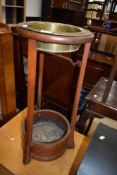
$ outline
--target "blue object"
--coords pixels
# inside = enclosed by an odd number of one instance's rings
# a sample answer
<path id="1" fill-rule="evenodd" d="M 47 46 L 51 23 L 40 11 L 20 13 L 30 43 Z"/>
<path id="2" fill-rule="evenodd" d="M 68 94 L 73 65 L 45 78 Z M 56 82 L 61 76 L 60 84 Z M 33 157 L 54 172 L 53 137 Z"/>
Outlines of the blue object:
<path id="1" fill-rule="evenodd" d="M 78 110 L 78 115 L 81 115 L 85 107 L 86 102 L 85 97 L 87 96 L 88 92 L 86 90 L 82 89 L 81 92 L 80 96 L 80 100 Z"/>
<path id="2" fill-rule="evenodd" d="M 112 22 L 111 21 L 107 21 L 103 23 L 105 30 L 109 30 L 111 28 Z"/>

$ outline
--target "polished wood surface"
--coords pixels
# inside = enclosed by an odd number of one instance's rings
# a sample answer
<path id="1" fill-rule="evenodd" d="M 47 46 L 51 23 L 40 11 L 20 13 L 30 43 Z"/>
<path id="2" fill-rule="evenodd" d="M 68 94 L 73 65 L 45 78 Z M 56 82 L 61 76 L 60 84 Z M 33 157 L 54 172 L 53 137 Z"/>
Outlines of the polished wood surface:
<path id="1" fill-rule="evenodd" d="M 0 24 L 0 46 L 1 44 L 0 51 L 0 76 L 1 74 L 0 81 L 0 95 L 1 101 L 2 115 L 2 119 L 5 123 L 6 122 L 13 117 L 16 113 L 16 103 L 15 86 L 14 69 L 14 65 L 13 42 L 13 37 L 12 33 L 9 28 L 6 24 Z"/>
<path id="2" fill-rule="evenodd" d="M 80 0 L 52 0 L 54 1 L 48 0 L 43 0 L 42 3 L 42 10 L 41 19 L 45 21 L 49 21 L 58 22 L 62 23 L 75 25 L 78 26 L 82 26 L 86 24 L 86 20 L 85 18 L 86 12 L 83 10 L 84 6 L 84 1 Z"/>
<path id="3" fill-rule="evenodd" d="M 31 175 L 35 174 L 42 175 L 49 175 L 47 174 L 56 175 L 74 175 L 76 170 L 79 165 L 86 150 L 89 142 L 89 140 L 82 135 L 76 132 L 75 133 L 75 148 L 70 150 L 68 148 L 64 154 L 64 155 L 57 159 L 53 161 L 49 162 L 41 162 L 34 160 L 32 160 L 30 164 L 26 165 L 24 165 L 22 161 L 23 157 L 23 151 L 21 139 L 22 135 L 22 122 L 27 115 L 27 109 L 26 109 L 21 112 L 14 118 L 6 124 L 0 129 L 0 174 L 3 175 Z"/>
<path id="4" fill-rule="evenodd" d="M 83 5 L 82 1 L 78 0 L 61 0 L 57 1 L 59 0 L 55 0 L 51 3 L 51 7 L 53 8 L 57 8 L 66 9 L 74 11 L 79 10 L 77 9 L 81 10 Z"/>
<path id="5" fill-rule="evenodd" d="M 89 89 L 87 90 L 91 90 L 94 87 L 97 82 L 101 77 L 102 76 L 106 77 L 107 78 L 108 78 L 113 64 L 114 62 L 114 57 L 115 56 L 104 53 L 92 51 L 90 51 L 90 53 L 87 66 L 86 71 L 85 77 L 84 80 L 84 88 Z M 117 72 L 114 78 L 116 81 L 117 79 Z M 93 76 L 90 76 L 91 75 Z"/>
<path id="6" fill-rule="evenodd" d="M 115 81 L 113 81 L 110 91 L 110 93 L 109 93 L 107 98 L 106 101 L 102 101 L 104 93 L 105 87 L 106 89 L 107 79 L 103 77 L 97 82 L 97 83 L 93 89 L 91 91 L 86 98 L 89 102 L 89 105 L 90 107 L 92 103 L 92 108 L 88 108 L 93 110 L 98 114 L 99 112 L 99 116 L 101 114 L 103 116 L 111 118 L 117 120 L 117 100 L 116 95 L 117 97 L 117 90 L 116 92 L 117 86 L 117 82 Z"/>
<path id="7" fill-rule="evenodd" d="M 73 134 L 75 129 L 76 117 L 77 115 L 79 102 L 80 98 L 79 99 L 80 95 L 82 86 L 85 72 L 86 67 L 89 53 L 91 43 L 86 43 L 85 46 L 83 55 L 82 60 L 80 71 L 79 76 L 77 82 L 75 95 L 74 99 L 73 108 L 71 116 L 71 132 L 69 137 L 70 139 L 67 141 L 69 141 L 68 144 L 69 147 L 73 147 L 74 143 L 73 139 L 71 139 L 72 138 L 74 138 L 74 135 Z"/>
<path id="8" fill-rule="evenodd" d="M 28 107 L 27 118 L 28 118 L 26 126 L 26 131 L 27 131 L 25 135 L 26 135 L 25 138 L 24 156 L 24 160 L 22 160 L 26 163 L 30 161 L 31 157 L 31 149 L 32 133 L 32 127 L 34 111 L 34 106 L 35 94 L 35 90 L 36 74 L 36 68 L 37 56 L 36 45 L 36 41 L 34 40 L 29 39 L 28 42 L 28 57 L 29 61 L 28 66 L 28 96 L 27 103 Z"/>
<path id="9" fill-rule="evenodd" d="M 110 87 L 108 87 L 108 83 L 110 83 L 108 79 L 103 77 L 102 76 L 93 88 L 89 93 L 86 98 L 86 102 L 87 104 L 85 109 L 78 122 L 78 131 L 84 134 L 87 134 L 90 128 L 95 117 L 100 118 L 107 117 L 112 119 L 117 120 L 117 97 L 116 99 L 117 93 L 117 81 L 113 81 L 112 84 L 111 89 Z M 105 97 L 104 95 L 107 95 L 103 102 L 103 97 Z M 106 89 L 109 88 L 109 91 L 105 92 Z M 108 92 L 108 95 L 107 93 Z"/>
<path id="10" fill-rule="evenodd" d="M 10 30 L 10 29 L 9 25 L 8 25 L 4 23 L 0 23 L 0 28 L 2 28 L 3 30 L 3 28 L 8 30 L 9 32 Z"/>

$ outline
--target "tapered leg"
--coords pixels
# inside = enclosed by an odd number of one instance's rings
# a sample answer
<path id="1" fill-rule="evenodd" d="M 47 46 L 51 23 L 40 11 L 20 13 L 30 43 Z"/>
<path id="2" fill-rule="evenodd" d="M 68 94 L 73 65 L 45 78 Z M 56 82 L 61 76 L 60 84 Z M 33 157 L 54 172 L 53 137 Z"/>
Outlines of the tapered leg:
<path id="1" fill-rule="evenodd" d="M 73 148 L 74 146 L 74 133 L 76 121 L 76 119 L 78 108 L 80 98 L 80 94 L 83 82 L 85 71 L 87 63 L 87 61 L 89 53 L 91 43 L 86 43 L 85 46 L 83 56 L 82 62 L 80 70 L 80 72 L 77 82 L 75 97 L 74 101 L 73 108 L 71 116 L 71 130 L 68 141 L 68 148 Z"/>
<path id="2" fill-rule="evenodd" d="M 25 164 L 29 163 L 29 162 L 31 158 L 31 149 L 32 133 L 32 125 L 33 121 L 34 107 L 35 88 L 36 75 L 36 71 L 37 55 L 37 49 L 36 44 L 38 43 L 34 40 L 29 39 L 28 42 L 28 106 L 27 117 L 25 138 L 24 151 L 24 156 L 23 161 Z"/>
<path id="3" fill-rule="evenodd" d="M 38 109 L 40 110 L 41 109 L 41 105 L 42 93 L 42 86 L 43 78 L 43 74 L 44 60 L 44 53 L 41 52 L 40 54 L 39 63 L 39 71 L 38 84 L 38 97 L 37 101 Z"/>

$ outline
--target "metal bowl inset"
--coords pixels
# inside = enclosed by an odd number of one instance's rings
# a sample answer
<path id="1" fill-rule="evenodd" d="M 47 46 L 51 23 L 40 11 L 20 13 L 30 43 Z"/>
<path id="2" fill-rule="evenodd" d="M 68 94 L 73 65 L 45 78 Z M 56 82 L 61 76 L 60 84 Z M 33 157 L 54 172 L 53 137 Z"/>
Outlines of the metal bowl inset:
<path id="1" fill-rule="evenodd" d="M 63 44 L 65 45 L 61 44 L 54 44 L 50 43 L 38 42 L 37 45 L 37 49 L 40 51 L 42 51 L 50 53 L 68 53 L 77 51 L 79 49 L 80 45 L 67 45 Z"/>
<path id="2" fill-rule="evenodd" d="M 55 36 L 71 37 L 72 40 L 74 39 L 72 37 L 82 37 L 90 35 L 90 32 L 80 27 L 75 26 L 67 24 L 48 22 L 44 22 L 41 21 L 37 22 L 28 22 L 22 23 L 18 25 L 19 27 L 24 28 L 30 31 L 41 33 L 45 35 L 46 38 L 46 35 Z M 63 53 L 74 52 L 78 50 L 79 48 L 79 44 L 60 44 L 48 42 L 42 42 L 40 41 L 37 45 L 37 49 L 41 51 L 53 53 Z"/>
<path id="3" fill-rule="evenodd" d="M 23 23 L 20 25 L 24 28 L 28 28 L 26 29 L 31 30 L 33 31 L 42 33 L 47 34 L 55 35 L 68 36 L 77 36 L 80 31 L 81 33 L 82 29 L 79 27 L 67 24 L 48 22 L 44 22 L 38 21 L 40 22 L 29 22 Z"/>

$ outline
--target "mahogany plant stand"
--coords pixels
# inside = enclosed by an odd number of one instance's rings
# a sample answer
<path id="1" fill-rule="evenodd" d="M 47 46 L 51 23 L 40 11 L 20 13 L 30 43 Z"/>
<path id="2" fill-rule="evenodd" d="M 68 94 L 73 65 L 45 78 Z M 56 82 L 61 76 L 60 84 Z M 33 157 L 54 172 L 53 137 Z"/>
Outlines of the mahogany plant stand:
<path id="1" fill-rule="evenodd" d="M 69 32 L 64 33 L 60 35 L 56 33 L 57 34 L 44 33 L 40 31 L 38 32 L 33 30 L 28 29 L 27 24 L 27 23 L 22 24 L 24 25 L 20 24 L 17 28 L 17 32 L 23 37 L 28 39 L 28 100 L 27 98 L 28 109 L 26 121 L 24 123 L 24 136 L 23 140 L 24 144 L 24 157 L 23 162 L 26 164 L 30 162 L 31 158 L 31 157 L 39 160 L 46 161 L 52 160 L 58 157 L 63 154 L 66 148 L 74 148 L 74 133 L 77 113 L 80 95 L 80 93 L 82 86 L 87 61 L 90 48 L 91 42 L 93 39 L 93 35 L 90 31 L 73 26 L 77 28 L 78 32 L 73 35 L 75 36 L 69 36 Z M 43 76 L 44 58 L 44 50 L 40 52 L 39 66 L 38 83 L 38 111 L 34 110 L 35 88 L 36 77 L 37 55 L 37 42 L 52 43 L 56 44 L 71 45 L 79 45 L 83 44 L 84 46 L 84 51 L 81 64 L 80 65 L 80 69 L 79 76 L 77 80 L 77 84 L 76 89 L 74 101 L 73 108 L 71 116 L 71 122 L 69 123 L 66 118 L 66 117 L 59 113 L 55 111 L 49 110 L 41 110 L 42 85 Z M 43 118 L 49 120 L 47 116 L 52 116 L 53 118 L 52 120 L 58 124 L 60 120 L 60 124 L 61 128 L 65 128 L 65 133 L 62 138 L 56 141 L 49 143 L 34 143 L 32 135 L 33 135 L 33 125 L 37 120 L 37 118 Z M 66 59 L 71 62 L 73 61 L 69 58 L 68 58 L 61 56 L 60 55 L 60 59 Z M 42 21 L 40 25 L 43 25 Z M 72 25 L 68 25 L 68 27 L 71 26 Z"/>

